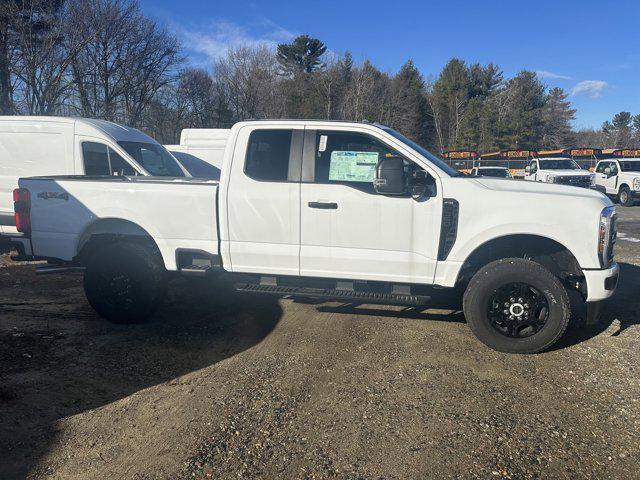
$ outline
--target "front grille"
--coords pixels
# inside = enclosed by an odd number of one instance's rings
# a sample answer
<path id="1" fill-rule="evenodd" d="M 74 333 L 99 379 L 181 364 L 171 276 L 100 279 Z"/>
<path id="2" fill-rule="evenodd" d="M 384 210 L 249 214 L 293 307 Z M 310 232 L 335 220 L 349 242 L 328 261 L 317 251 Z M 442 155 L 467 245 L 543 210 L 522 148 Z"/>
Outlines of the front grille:
<path id="1" fill-rule="evenodd" d="M 566 185 L 576 186 L 585 188 L 589 188 L 591 185 L 591 178 L 588 176 L 563 176 L 556 178 L 556 183 Z"/>

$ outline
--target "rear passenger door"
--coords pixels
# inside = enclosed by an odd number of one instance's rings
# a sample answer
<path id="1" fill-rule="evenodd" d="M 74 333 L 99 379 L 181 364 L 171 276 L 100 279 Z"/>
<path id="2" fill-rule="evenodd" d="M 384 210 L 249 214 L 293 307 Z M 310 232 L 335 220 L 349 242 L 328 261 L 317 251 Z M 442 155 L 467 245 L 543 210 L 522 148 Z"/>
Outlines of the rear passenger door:
<path id="1" fill-rule="evenodd" d="M 231 168 L 223 170 L 222 184 L 227 188 L 221 194 L 226 196 L 226 219 L 228 226 L 226 237 L 221 239 L 223 258 L 230 258 L 230 271 L 286 275 L 299 275 L 300 221 L 300 172 L 304 129 L 246 126 L 238 132 Z M 221 216 L 221 223 L 226 220 Z"/>

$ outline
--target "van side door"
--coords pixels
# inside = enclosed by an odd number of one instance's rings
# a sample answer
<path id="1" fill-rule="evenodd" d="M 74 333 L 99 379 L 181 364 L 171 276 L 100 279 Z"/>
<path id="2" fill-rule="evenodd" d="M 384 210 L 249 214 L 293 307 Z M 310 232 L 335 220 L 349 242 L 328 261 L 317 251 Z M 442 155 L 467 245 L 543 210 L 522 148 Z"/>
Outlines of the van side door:
<path id="1" fill-rule="evenodd" d="M 225 165 L 222 172 L 220 195 L 226 195 L 225 199 L 219 198 L 221 208 L 226 208 L 225 216 L 221 214 L 220 221 L 227 222 L 228 228 L 222 227 L 221 250 L 223 257 L 230 260 L 227 270 L 237 272 L 288 275 L 299 275 L 300 221 L 300 180 L 302 145 L 304 131 L 303 127 L 265 125 L 264 127 L 252 125 L 243 127 L 238 131 L 230 165 Z"/>
<path id="2" fill-rule="evenodd" d="M 390 156 L 403 156 L 407 177 L 419 170 L 426 173 L 420 166 L 400 154 L 382 140 L 368 133 L 343 130 L 306 130 L 305 137 L 301 191 L 300 274 L 306 276 L 429 284 L 433 282 L 437 258 L 442 202 L 441 191 L 430 197 L 415 198 L 410 195 L 389 196 L 378 194 L 374 188 L 375 172 L 379 161 Z"/>

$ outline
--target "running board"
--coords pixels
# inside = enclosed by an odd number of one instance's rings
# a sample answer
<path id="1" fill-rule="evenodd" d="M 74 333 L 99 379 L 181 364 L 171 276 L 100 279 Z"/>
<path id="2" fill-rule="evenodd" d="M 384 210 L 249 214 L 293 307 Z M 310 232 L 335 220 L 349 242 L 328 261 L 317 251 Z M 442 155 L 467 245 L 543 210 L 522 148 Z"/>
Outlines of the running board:
<path id="1" fill-rule="evenodd" d="M 303 297 L 318 298 L 328 300 L 346 301 L 362 303 L 398 305 L 409 306 L 419 306 L 428 304 L 430 300 L 430 296 L 391 293 L 362 292 L 346 290 L 303 287 L 296 287 L 269 285 L 246 283 L 239 283 L 235 285 L 235 289 L 240 292 L 278 295 L 281 296 L 286 295 Z"/>

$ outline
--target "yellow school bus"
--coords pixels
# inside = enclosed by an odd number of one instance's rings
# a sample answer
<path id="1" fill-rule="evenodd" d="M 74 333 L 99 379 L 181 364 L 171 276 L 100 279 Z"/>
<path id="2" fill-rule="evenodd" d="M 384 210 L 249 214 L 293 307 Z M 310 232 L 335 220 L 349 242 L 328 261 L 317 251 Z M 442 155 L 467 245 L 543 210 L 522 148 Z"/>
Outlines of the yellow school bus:
<path id="1" fill-rule="evenodd" d="M 640 158 L 640 149 L 602 149 L 601 152 L 601 159 L 618 158 Z"/>
<path id="2" fill-rule="evenodd" d="M 480 165 L 485 166 L 500 166 L 508 168 L 514 178 L 521 179 L 525 177 L 525 169 L 529 162 L 537 153 L 536 151 L 528 150 L 502 150 L 494 152 L 483 153 L 480 158 Z"/>
<path id="3" fill-rule="evenodd" d="M 441 156 L 449 166 L 461 172 L 469 174 L 471 170 L 475 165 L 478 159 L 478 153 L 475 151 L 456 150 L 444 152 Z"/>
<path id="4" fill-rule="evenodd" d="M 537 152 L 539 157 L 556 157 L 571 158 L 585 170 L 594 171 L 598 158 L 602 155 L 603 151 L 601 149 L 593 148 L 569 148 L 563 149 L 541 151 Z"/>

